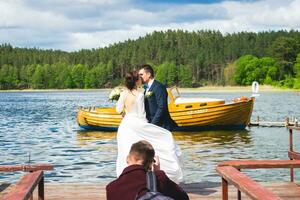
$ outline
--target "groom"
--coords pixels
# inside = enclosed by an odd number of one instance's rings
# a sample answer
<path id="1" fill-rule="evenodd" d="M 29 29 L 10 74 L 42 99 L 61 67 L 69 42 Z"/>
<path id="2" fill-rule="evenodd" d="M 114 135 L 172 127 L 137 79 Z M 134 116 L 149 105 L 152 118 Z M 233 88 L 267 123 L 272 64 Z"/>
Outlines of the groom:
<path id="1" fill-rule="evenodd" d="M 159 82 L 154 79 L 154 71 L 152 67 L 148 64 L 143 64 L 140 68 L 139 74 L 142 79 L 142 80 L 145 85 L 145 103 L 146 117 L 150 123 L 151 123 L 171 131 L 174 130 L 172 129 L 178 125 L 171 119 L 168 108 L 168 94 L 166 88 L 163 84 Z"/>

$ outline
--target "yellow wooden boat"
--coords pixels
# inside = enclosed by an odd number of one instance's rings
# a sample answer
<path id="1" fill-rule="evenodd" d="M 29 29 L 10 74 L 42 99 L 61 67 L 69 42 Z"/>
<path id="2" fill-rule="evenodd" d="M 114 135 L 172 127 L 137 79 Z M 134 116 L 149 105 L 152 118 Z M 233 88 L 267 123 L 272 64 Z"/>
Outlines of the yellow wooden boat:
<path id="1" fill-rule="evenodd" d="M 245 97 L 236 98 L 229 102 L 225 103 L 225 100 L 221 99 L 201 98 L 187 98 L 181 97 L 176 87 L 168 89 L 169 99 L 169 109 L 171 117 L 179 125 L 174 131 L 188 131 L 211 130 L 222 129 L 226 130 L 243 129 L 249 124 L 253 108 L 254 101 L 254 97 L 249 98 Z M 112 131 L 116 131 L 123 117 L 115 111 L 115 107 L 111 108 L 102 108 L 90 107 L 88 108 L 79 108 L 77 116 L 77 121 L 80 127 L 90 130 Z"/>

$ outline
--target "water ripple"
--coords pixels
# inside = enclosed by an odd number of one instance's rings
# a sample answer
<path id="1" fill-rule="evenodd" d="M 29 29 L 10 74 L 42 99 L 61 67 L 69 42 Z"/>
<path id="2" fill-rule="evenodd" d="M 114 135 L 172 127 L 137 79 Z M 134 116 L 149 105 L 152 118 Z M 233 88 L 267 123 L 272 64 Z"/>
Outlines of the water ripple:
<path id="1" fill-rule="evenodd" d="M 117 150 L 116 133 L 89 131 L 81 131 L 76 123 L 76 110 L 78 106 L 103 106 L 108 107 L 114 104 L 107 101 L 108 91 L 100 91 L 94 92 L 84 91 L 82 92 L 34 92 L 0 93 L 0 165 L 8 165 L 25 164 L 29 162 L 29 154 L 31 163 L 49 163 L 55 165 L 55 171 L 46 172 L 46 181 L 53 182 L 88 182 L 107 183 L 115 178 L 115 163 Z M 255 128 L 247 130 L 237 131 L 212 131 L 188 133 L 174 133 L 174 138 L 183 151 L 183 166 L 186 183 L 205 181 L 219 182 L 220 178 L 215 171 L 215 167 L 218 162 L 235 159 L 286 159 L 288 141 L 286 129 L 281 128 Z M 283 121 L 287 117 L 295 116 L 300 118 L 299 102 L 300 96 L 290 92 L 282 93 L 264 93 L 256 100 L 252 117 L 254 121 L 258 115 L 261 120 L 276 121 Z M 272 180 L 288 180 L 288 170 L 265 170 L 253 171 L 249 170 L 245 172 L 257 180 L 267 181 Z M 250 93 L 202 93 L 200 94 L 183 94 L 183 96 L 190 97 L 202 96 L 229 100 L 242 95 L 250 96 Z M 17 172 L 15 173 L 0 173 L 0 182 L 15 182 L 23 173 Z M 296 134 L 295 141 L 299 141 L 300 136 Z M 300 143 L 295 146 L 300 148 Z"/>

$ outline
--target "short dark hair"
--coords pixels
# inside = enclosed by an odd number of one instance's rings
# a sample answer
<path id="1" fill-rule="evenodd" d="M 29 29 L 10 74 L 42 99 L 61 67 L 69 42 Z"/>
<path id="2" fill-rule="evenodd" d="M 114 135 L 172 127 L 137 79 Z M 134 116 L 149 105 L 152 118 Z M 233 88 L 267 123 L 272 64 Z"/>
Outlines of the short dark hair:
<path id="1" fill-rule="evenodd" d="M 138 73 L 138 71 L 134 71 L 132 72 L 128 72 L 125 77 L 125 86 L 130 90 L 134 89 L 136 87 L 136 83 L 140 77 Z"/>
<path id="2" fill-rule="evenodd" d="M 144 140 L 142 140 L 140 141 L 133 144 L 132 145 L 129 154 L 130 155 L 134 156 L 136 159 L 143 160 L 143 167 L 147 170 L 149 169 L 150 165 L 154 160 L 155 151 L 152 145 L 148 142 Z"/>
<path id="3" fill-rule="evenodd" d="M 142 64 L 140 67 L 140 69 L 144 69 L 146 72 L 150 73 L 151 77 L 154 78 L 154 71 L 152 67 L 150 66 L 152 65 L 146 64 Z"/>

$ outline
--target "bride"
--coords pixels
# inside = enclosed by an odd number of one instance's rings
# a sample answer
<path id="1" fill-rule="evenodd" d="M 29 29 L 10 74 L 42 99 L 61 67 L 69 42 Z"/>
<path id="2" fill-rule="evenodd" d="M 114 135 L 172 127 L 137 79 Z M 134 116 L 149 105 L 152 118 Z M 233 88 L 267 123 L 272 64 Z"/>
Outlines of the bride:
<path id="1" fill-rule="evenodd" d="M 142 85 L 142 81 L 137 71 L 134 71 L 126 74 L 125 83 L 126 88 L 120 95 L 120 97 L 116 105 L 116 110 L 119 114 L 125 111 L 125 116 L 122 120 L 117 132 L 118 153 L 116 166 L 117 176 L 119 177 L 125 167 L 127 167 L 126 158 L 129 152 L 131 145 L 136 142 L 142 140 L 146 140 L 152 144 L 158 157 L 159 157 L 161 169 L 167 174 L 170 179 L 177 183 L 181 181 L 183 177 L 182 170 L 180 166 L 180 161 L 181 151 L 174 141 L 171 132 L 163 128 L 147 122 L 144 104 L 144 92 L 137 89 Z"/>

